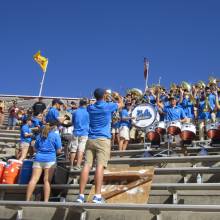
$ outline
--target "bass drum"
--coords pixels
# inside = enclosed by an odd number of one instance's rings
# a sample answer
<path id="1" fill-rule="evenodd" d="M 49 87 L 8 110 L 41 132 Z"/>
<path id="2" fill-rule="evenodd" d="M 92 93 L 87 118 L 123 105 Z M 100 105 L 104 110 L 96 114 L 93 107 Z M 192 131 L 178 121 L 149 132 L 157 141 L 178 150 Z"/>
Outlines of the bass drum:
<path id="1" fill-rule="evenodd" d="M 149 104 L 142 104 L 144 105 L 139 105 L 134 108 L 131 114 L 132 118 L 135 118 L 131 120 L 133 121 L 132 122 L 135 127 L 143 129 L 146 128 L 150 126 L 155 122 L 157 114 L 155 109 L 153 105 Z"/>
<path id="2" fill-rule="evenodd" d="M 206 130 L 208 138 L 212 139 L 213 140 L 220 140 L 220 130 L 218 126 L 218 123 L 208 123 L 206 126 Z"/>
<path id="3" fill-rule="evenodd" d="M 181 130 L 181 122 L 179 121 L 170 121 L 172 122 L 168 122 L 167 125 L 167 133 L 174 136 L 180 134 Z"/>
<path id="4" fill-rule="evenodd" d="M 181 128 L 180 138 L 184 141 L 192 141 L 196 136 L 196 126 L 191 123 L 184 123 Z"/>

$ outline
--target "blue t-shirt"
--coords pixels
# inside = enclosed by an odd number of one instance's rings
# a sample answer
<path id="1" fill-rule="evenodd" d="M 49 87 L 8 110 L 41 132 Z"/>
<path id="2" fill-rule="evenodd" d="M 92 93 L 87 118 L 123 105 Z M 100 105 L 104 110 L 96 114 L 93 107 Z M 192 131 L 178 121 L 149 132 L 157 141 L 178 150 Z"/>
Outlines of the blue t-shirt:
<path id="1" fill-rule="evenodd" d="M 55 107 L 51 107 L 48 112 L 46 116 L 46 122 L 49 123 L 58 123 L 59 122 L 58 118 L 59 116 L 59 112 Z"/>
<path id="2" fill-rule="evenodd" d="M 32 123 L 33 127 L 42 127 L 43 124 L 41 120 L 35 117 L 32 117 L 32 121 L 33 125 Z"/>
<path id="3" fill-rule="evenodd" d="M 212 111 L 213 111 L 215 107 L 216 99 L 215 95 L 211 93 L 211 95 L 210 93 L 208 97 L 209 105 L 210 107 Z"/>
<path id="4" fill-rule="evenodd" d="M 86 108 L 84 107 L 79 107 L 72 115 L 72 122 L 74 127 L 73 134 L 76 136 L 88 136 L 89 126 L 89 115 Z"/>
<path id="5" fill-rule="evenodd" d="M 72 114 L 78 109 L 74 109 L 70 108 L 66 110 L 68 111 L 67 112 L 71 113 Z"/>
<path id="6" fill-rule="evenodd" d="M 120 122 L 120 126 L 127 126 L 129 129 L 131 125 L 131 120 L 123 120 L 123 118 L 129 117 L 129 114 L 127 109 L 126 108 L 122 109 L 122 111 L 120 113 L 121 121 Z"/>
<path id="7" fill-rule="evenodd" d="M 200 101 L 198 105 L 198 119 L 203 120 L 211 119 L 211 113 L 209 112 L 204 112 L 204 109 L 206 104 L 205 100 L 201 101 Z"/>
<path id="8" fill-rule="evenodd" d="M 31 132 L 32 134 L 31 129 L 26 123 L 25 125 L 23 125 L 21 129 L 20 138 L 21 142 L 25 142 L 29 143 L 33 140 L 32 139 L 31 137 L 25 137 L 25 133 L 30 134 Z"/>
<path id="9" fill-rule="evenodd" d="M 194 108 L 192 101 L 191 103 L 190 99 L 186 98 L 183 98 L 183 100 L 181 104 L 182 107 L 185 113 L 187 118 L 192 118 L 190 119 L 194 118 L 194 110 L 193 106 Z"/>
<path id="10" fill-rule="evenodd" d="M 183 110 L 180 106 L 174 106 L 176 107 L 168 106 L 166 108 L 165 106 L 163 110 L 165 114 L 165 120 L 170 121 L 174 121 L 186 118 L 185 112 Z"/>
<path id="11" fill-rule="evenodd" d="M 48 136 L 46 139 L 40 136 L 40 135 L 36 138 L 35 147 L 35 148 L 37 152 L 35 156 L 35 161 L 38 162 L 55 162 L 56 160 L 56 150 L 61 148 L 62 147 L 60 135 L 54 132 L 56 131 L 52 131 L 50 132 L 49 132 Z"/>
<path id="12" fill-rule="evenodd" d="M 89 137 L 90 139 L 105 138 L 111 138 L 111 125 L 112 113 L 118 109 L 118 104 L 110 102 L 100 101 L 95 102 L 97 103 L 88 106 L 87 109 L 87 110 L 89 114 L 90 127 L 89 130 Z"/>

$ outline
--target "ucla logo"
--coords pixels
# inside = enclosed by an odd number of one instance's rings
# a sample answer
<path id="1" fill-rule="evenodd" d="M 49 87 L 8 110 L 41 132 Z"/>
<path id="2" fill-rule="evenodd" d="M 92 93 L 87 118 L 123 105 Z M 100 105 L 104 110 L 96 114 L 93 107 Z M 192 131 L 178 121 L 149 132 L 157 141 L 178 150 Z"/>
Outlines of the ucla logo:
<path id="1" fill-rule="evenodd" d="M 137 110 L 137 117 L 136 119 L 137 121 L 142 120 L 149 119 L 153 116 L 152 115 L 147 108 L 146 110 L 142 111 L 144 110 Z"/>

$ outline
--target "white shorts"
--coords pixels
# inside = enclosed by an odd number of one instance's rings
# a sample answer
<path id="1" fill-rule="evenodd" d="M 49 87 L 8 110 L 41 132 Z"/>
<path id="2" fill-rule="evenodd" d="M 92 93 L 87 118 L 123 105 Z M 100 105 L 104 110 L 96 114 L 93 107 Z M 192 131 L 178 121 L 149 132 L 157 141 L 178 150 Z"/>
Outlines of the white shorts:
<path id="1" fill-rule="evenodd" d="M 119 128 L 112 128 L 111 133 L 114 134 L 118 134 L 119 132 Z"/>
<path id="2" fill-rule="evenodd" d="M 34 162 L 32 168 L 42 168 L 43 169 L 56 168 L 56 162 Z"/>
<path id="3" fill-rule="evenodd" d="M 78 152 L 76 151 L 84 152 L 85 150 L 86 143 L 88 139 L 88 136 L 75 136 L 73 135 L 68 147 L 70 152 L 73 153 Z"/>
<path id="4" fill-rule="evenodd" d="M 119 128 L 119 134 L 120 138 L 123 138 L 128 141 L 129 139 L 130 141 L 130 131 L 128 127 L 127 126 L 123 126 Z"/>

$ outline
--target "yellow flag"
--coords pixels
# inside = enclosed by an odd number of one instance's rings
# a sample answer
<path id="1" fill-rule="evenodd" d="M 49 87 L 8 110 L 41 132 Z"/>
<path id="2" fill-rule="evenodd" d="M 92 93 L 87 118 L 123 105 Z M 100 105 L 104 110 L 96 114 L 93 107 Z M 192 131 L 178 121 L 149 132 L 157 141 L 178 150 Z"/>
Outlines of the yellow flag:
<path id="1" fill-rule="evenodd" d="M 33 57 L 35 61 L 39 64 L 42 69 L 44 73 L 46 72 L 48 63 L 48 59 L 47 58 L 42 56 L 40 53 L 40 51 L 38 51 Z"/>

